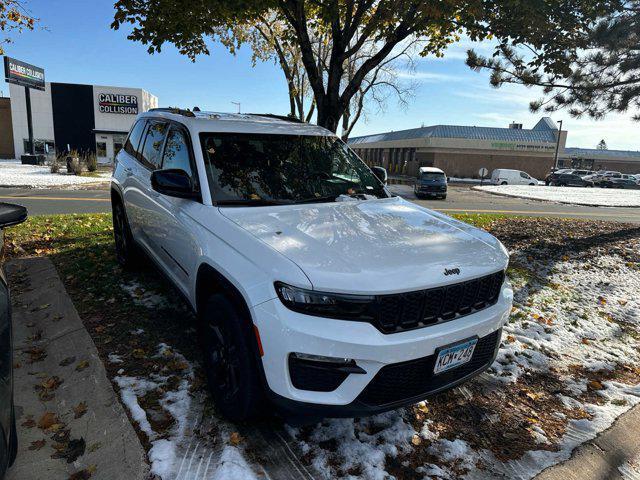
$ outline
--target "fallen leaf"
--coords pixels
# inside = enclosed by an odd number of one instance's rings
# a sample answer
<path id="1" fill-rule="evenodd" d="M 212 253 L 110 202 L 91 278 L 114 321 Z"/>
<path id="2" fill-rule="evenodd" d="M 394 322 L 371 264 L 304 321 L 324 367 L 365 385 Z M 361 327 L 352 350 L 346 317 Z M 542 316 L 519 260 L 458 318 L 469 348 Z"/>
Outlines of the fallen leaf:
<path id="1" fill-rule="evenodd" d="M 586 345 L 590 345 L 590 342 L 588 338 L 582 338 L 581 341 L 582 344 Z"/>
<path id="2" fill-rule="evenodd" d="M 42 440 L 38 440 L 31 442 L 30 446 L 28 448 L 29 450 L 33 450 L 37 451 L 41 449 L 46 443 L 46 440 L 44 439 L 40 439 Z"/>
<path id="3" fill-rule="evenodd" d="M 36 424 L 36 423 L 32 417 L 31 416 L 25 420 L 21 425 L 22 426 L 26 428 L 32 428 L 37 425 Z"/>
<path id="4" fill-rule="evenodd" d="M 54 445 L 54 449 L 57 451 L 50 457 L 56 459 L 65 459 L 68 463 L 72 463 L 85 453 L 85 448 L 86 446 L 84 438 L 81 437 L 80 439 L 71 439 L 67 444 L 62 444 Z"/>
<path id="5" fill-rule="evenodd" d="M 59 366 L 68 366 L 75 362 L 76 358 L 75 356 L 71 356 L 62 360 L 59 364 Z"/>
<path id="6" fill-rule="evenodd" d="M 422 440 L 420 436 L 418 435 L 413 435 L 412 439 L 411 441 L 413 445 L 417 446 L 421 444 L 422 442 Z"/>
<path id="7" fill-rule="evenodd" d="M 85 369 L 89 366 L 89 362 L 87 360 L 83 360 L 77 364 L 75 370 L 79 372 L 84 370 Z"/>
<path id="8" fill-rule="evenodd" d="M 88 453 L 92 453 L 98 450 L 102 446 L 101 442 L 97 442 L 92 444 L 87 448 Z"/>
<path id="9" fill-rule="evenodd" d="M 82 417 L 87 411 L 87 406 L 86 402 L 82 401 L 84 402 L 80 402 L 77 406 L 73 407 L 74 413 L 74 419 L 77 419 Z"/>
<path id="10" fill-rule="evenodd" d="M 60 423 L 55 413 L 51 412 L 45 412 L 40 419 L 37 424 L 40 429 L 45 430 L 49 429 L 55 424 Z"/>
<path id="11" fill-rule="evenodd" d="M 239 433 L 234 431 L 234 432 L 231 433 L 230 438 L 230 443 L 235 446 L 239 445 L 241 443 L 242 439 L 242 438 Z"/>
<path id="12" fill-rule="evenodd" d="M 96 465 L 90 465 L 90 466 L 71 475 L 68 480 L 88 480 L 96 470 L 97 469 Z"/>
<path id="13" fill-rule="evenodd" d="M 588 383 L 589 388 L 593 390 L 603 390 L 604 388 L 603 384 L 600 382 L 596 380 L 593 380 Z"/>

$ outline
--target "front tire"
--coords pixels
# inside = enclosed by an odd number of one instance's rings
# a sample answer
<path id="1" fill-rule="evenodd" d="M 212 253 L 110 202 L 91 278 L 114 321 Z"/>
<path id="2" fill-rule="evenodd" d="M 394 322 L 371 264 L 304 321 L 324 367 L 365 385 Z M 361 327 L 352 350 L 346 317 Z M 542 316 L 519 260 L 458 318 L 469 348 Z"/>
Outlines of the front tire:
<path id="1" fill-rule="evenodd" d="M 140 254 L 135 244 L 128 221 L 124 207 L 121 201 L 114 201 L 112 205 L 113 229 L 116 254 L 116 258 L 119 264 L 126 269 L 132 270 L 139 266 L 140 258 Z"/>
<path id="2" fill-rule="evenodd" d="M 499 184 L 501 185 L 506 185 L 509 183 L 505 181 L 504 181 Z"/>
<path id="3" fill-rule="evenodd" d="M 235 422 L 257 417 L 264 403 L 264 394 L 259 378 L 257 361 L 252 338 L 253 332 L 247 325 L 248 319 L 243 319 L 235 306 L 224 295 L 216 294 L 208 298 L 200 318 L 201 338 L 205 371 L 209 388 L 217 408 L 223 416 Z"/>

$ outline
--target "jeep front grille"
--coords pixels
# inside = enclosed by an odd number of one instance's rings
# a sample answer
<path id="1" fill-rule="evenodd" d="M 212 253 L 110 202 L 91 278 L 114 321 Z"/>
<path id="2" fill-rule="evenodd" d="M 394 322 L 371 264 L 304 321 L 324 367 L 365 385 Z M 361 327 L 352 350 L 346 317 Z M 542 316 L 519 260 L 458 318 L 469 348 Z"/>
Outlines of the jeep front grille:
<path id="1" fill-rule="evenodd" d="M 387 295 L 376 296 L 375 319 L 372 323 L 383 333 L 388 334 L 422 327 L 450 320 L 482 310 L 491 306 L 497 302 L 504 279 L 504 272 L 500 271 L 493 274 L 467 281 L 432 289 Z"/>

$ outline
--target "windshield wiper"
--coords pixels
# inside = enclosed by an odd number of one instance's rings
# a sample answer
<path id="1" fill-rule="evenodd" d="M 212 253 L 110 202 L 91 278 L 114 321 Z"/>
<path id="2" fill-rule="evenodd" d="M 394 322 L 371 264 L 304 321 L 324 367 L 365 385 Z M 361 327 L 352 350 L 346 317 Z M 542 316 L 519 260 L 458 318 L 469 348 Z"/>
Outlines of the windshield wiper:
<path id="1" fill-rule="evenodd" d="M 335 199 L 340 195 L 330 195 L 332 196 L 327 196 L 313 197 L 305 199 L 295 201 L 296 204 L 315 203 L 331 202 L 336 200 Z"/>
<path id="2" fill-rule="evenodd" d="M 215 201 L 215 206 L 262 206 L 285 205 L 289 205 L 295 202 L 284 200 L 279 200 L 257 199 L 226 199 L 224 200 L 219 200 Z"/>

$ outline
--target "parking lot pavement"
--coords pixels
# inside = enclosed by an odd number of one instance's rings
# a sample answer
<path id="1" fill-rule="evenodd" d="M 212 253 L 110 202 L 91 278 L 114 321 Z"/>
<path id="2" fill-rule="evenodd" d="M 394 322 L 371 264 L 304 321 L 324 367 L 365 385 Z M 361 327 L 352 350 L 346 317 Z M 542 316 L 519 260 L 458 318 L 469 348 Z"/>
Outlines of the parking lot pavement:
<path id="1" fill-rule="evenodd" d="M 78 315 L 59 278 L 55 268 L 48 258 L 31 258 L 10 261 L 6 266 L 12 287 L 14 338 L 14 394 L 18 433 L 19 448 L 16 463 L 8 472 L 7 480 L 50 480 L 74 478 L 111 479 L 145 479 L 148 474 L 145 452 L 107 377 L 95 346 Z"/>
<path id="2" fill-rule="evenodd" d="M 443 200 L 418 200 L 413 193 L 413 187 L 409 185 L 389 185 L 390 190 L 406 199 L 444 213 L 492 213 L 509 215 L 600 220 L 640 223 L 640 208 L 592 207 L 562 204 L 544 201 L 493 195 L 482 191 L 472 190 L 472 185 L 449 185 L 447 198 Z"/>

